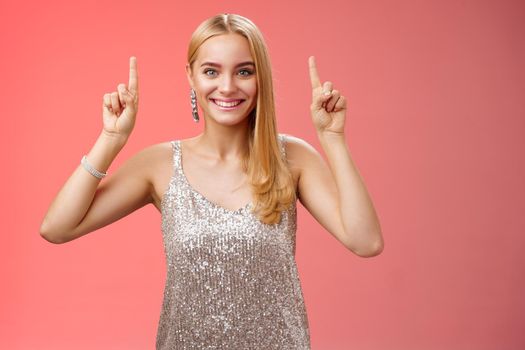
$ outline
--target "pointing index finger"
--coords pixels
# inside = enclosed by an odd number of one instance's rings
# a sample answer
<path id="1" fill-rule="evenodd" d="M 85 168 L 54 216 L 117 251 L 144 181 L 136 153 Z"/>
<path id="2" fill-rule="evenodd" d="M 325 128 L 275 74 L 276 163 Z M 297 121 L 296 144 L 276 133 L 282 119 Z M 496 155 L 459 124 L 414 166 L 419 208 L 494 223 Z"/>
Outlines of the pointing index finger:
<path id="1" fill-rule="evenodd" d="M 317 88 L 321 86 L 321 84 L 319 76 L 317 70 L 314 56 L 310 56 L 309 59 L 309 68 L 311 83 L 313 89 Z"/>
<path id="2" fill-rule="evenodd" d="M 132 56 L 131 58 L 130 56 L 130 63 L 129 80 L 128 87 L 130 91 L 130 92 L 135 93 L 138 91 L 138 79 L 137 66 L 136 57 Z"/>

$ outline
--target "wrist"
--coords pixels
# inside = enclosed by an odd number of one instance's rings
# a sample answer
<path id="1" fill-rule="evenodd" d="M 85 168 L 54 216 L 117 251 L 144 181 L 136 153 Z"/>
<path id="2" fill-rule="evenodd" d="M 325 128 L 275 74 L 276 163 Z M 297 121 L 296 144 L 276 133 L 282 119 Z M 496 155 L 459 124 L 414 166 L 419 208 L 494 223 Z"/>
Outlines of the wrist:
<path id="1" fill-rule="evenodd" d="M 126 143 L 128 138 L 121 135 L 113 134 L 108 132 L 104 130 L 103 129 L 99 136 L 99 138 L 103 143 L 107 145 L 111 148 L 119 150 L 123 148 Z"/>
<path id="2" fill-rule="evenodd" d="M 345 141 L 345 136 L 344 132 L 340 132 L 324 131 L 317 130 L 317 133 L 319 140 L 324 141 L 322 140 L 330 141 L 334 140 L 337 141 L 341 140 Z"/>
<path id="3" fill-rule="evenodd" d="M 124 146 L 125 144 L 125 139 L 109 134 L 104 131 L 102 131 L 91 150 L 85 156 L 81 161 L 81 163 L 86 170 L 96 177 L 100 179 L 107 174 L 107 170 L 115 158 Z"/>

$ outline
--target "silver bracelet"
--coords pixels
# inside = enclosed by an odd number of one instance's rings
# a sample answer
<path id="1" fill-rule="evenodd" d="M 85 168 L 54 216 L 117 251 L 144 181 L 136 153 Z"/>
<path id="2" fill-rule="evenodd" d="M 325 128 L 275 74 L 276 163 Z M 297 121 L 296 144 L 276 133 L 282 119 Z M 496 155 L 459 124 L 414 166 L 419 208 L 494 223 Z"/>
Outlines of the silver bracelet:
<path id="1" fill-rule="evenodd" d="M 81 163 L 86 170 L 94 176 L 100 179 L 101 179 L 107 175 L 107 171 L 106 173 L 102 173 L 95 169 L 89 164 L 87 160 L 86 155 L 84 155 L 81 160 Z"/>

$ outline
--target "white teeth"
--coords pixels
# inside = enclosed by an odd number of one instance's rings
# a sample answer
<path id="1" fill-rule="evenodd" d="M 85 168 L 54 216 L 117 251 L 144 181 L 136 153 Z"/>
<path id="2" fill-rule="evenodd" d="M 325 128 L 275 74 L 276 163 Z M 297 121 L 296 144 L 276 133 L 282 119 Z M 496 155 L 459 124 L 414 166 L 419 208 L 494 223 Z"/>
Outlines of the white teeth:
<path id="1" fill-rule="evenodd" d="M 229 102 L 226 102 L 217 100 L 213 100 L 216 104 L 222 107 L 233 107 L 241 103 L 242 102 L 241 100 Z"/>

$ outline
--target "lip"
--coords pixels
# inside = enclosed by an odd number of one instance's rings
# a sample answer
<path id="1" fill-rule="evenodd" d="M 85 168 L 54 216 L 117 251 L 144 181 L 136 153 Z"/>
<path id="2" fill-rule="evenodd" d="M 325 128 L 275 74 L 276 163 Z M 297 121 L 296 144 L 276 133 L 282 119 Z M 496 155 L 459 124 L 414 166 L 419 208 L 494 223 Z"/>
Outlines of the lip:
<path id="1" fill-rule="evenodd" d="M 210 100 L 215 101 L 215 100 L 223 102 L 231 102 L 240 101 L 244 101 L 244 99 L 222 99 L 214 98 L 210 98 Z"/>
<path id="2" fill-rule="evenodd" d="M 239 108 L 245 100 L 243 99 L 218 99 L 212 98 L 210 99 L 215 106 L 222 110 L 233 110 Z M 240 101 L 241 102 L 232 107 L 226 107 L 218 105 L 215 101 L 225 102 L 227 103 Z"/>

